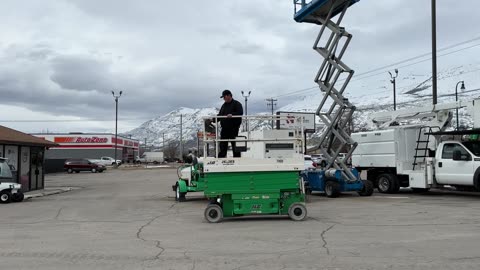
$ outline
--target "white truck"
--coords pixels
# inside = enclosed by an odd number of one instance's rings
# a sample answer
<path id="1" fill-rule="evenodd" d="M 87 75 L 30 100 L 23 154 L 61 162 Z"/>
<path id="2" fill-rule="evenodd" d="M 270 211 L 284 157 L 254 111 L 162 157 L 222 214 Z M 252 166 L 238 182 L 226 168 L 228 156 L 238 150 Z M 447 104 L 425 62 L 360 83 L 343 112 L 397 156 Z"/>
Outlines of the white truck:
<path id="1" fill-rule="evenodd" d="M 162 163 L 165 161 L 163 152 L 144 152 L 142 156 L 136 159 L 136 162 L 139 163 L 152 163 L 157 164 Z"/>
<path id="2" fill-rule="evenodd" d="M 387 112 L 374 115 L 372 120 L 386 129 L 352 134 L 352 138 L 359 144 L 352 155 L 352 165 L 361 171 L 366 171 L 367 176 L 382 193 L 396 193 L 402 187 L 409 187 L 416 191 L 426 191 L 431 188 L 452 186 L 460 190 L 480 190 L 480 143 L 478 139 L 480 132 L 479 126 L 480 99 L 469 102 L 458 102 L 401 111 Z M 474 129 L 462 131 L 444 131 L 449 127 L 452 117 L 450 110 L 467 107 L 474 121 Z M 422 125 L 401 126 L 397 123 L 407 119 L 418 119 L 416 118 L 428 117 L 430 121 Z M 394 127 L 390 126 L 394 122 Z"/>
<path id="3" fill-rule="evenodd" d="M 120 160 L 116 160 L 115 162 L 115 159 L 111 157 L 107 157 L 105 156 L 98 159 L 89 159 L 90 162 L 106 166 L 115 165 L 116 162 L 118 167 L 118 165 L 121 165 L 122 161 Z"/>

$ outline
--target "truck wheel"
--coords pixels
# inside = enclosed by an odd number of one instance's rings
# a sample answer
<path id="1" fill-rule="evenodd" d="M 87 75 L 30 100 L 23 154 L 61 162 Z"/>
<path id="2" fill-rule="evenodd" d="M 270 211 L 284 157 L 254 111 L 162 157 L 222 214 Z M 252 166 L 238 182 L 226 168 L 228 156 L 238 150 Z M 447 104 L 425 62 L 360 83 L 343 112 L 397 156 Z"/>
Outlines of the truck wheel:
<path id="1" fill-rule="evenodd" d="M 11 192 L 7 191 L 4 191 L 0 192 L 0 203 L 7 204 L 5 203 L 10 203 L 12 199 L 12 195 Z"/>
<path id="2" fill-rule="evenodd" d="M 210 223 L 218 223 L 222 221 L 223 217 L 223 211 L 221 207 L 217 204 L 209 204 L 205 210 L 204 215 L 205 219 Z"/>
<path id="3" fill-rule="evenodd" d="M 67 173 L 69 173 L 69 174 L 73 173 L 73 169 L 69 168 L 67 169 Z"/>
<path id="4" fill-rule="evenodd" d="M 15 202 L 22 202 L 24 199 L 24 194 L 22 192 L 19 192 L 12 194 L 12 201 Z"/>
<path id="5" fill-rule="evenodd" d="M 378 187 L 378 191 L 381 193 L 394 193 L 398 192 L 400 187 L 397 179 L 395 175 L 391 174 L 382 174 L 377 177 Z"/>
<path id="6" fill-rule="evenodd" d="M 186 200 L 186 196 L 185 198 L 186 193 L 184 192 L 180 192 L 180 187 L 177 182 L 175 193 L 175 197 L 176 201 L 181 202 L 187 201 Z"/>
<path id="7" fill-rule="evenodd" d="M 320 166 L 323 168 L 325 168 L 327 165 L 326 161 L 324 159 L 322 162 L 321 160 Z"/>
<path id="8" fill-rule="evenodd" d="M 340 186 L 338 182 L 332 181 L 327 181 L 325 185 L 325 193 L 327 197 L 331 198 L 335 198 L 339 196 L 340 194 Z"/>
<path id="9" fill-rule="evenodd" d="M 367 180 L 362 180 L 363 184 L 363 186 L 362 190 L 357 193 L 361 196 L 371 196 L 373 194 L 374 190 L 373 183 L 371 181 Z"/>
<path id="10" fill-rule="evenodd" d="M 477 176 L 474 182 L 474 190 L 478 192 L 480 192 L 480 176 Z"/>
<path id="11" fill-rule="evenodd" d="M 92 168 L 91 171 L 92 173 L 96 173 L 98 171 L 94 168 Z"/>
<path id="12" fill-rule="evenodd" d="M 306 219 L 307 215 L 307 210 L 304 204 L 300 203 L 294 203 L 289 207 L 288 211 L 288 215 L 290 218 L 291 219 L 295 221 L 302 221 Z"/>

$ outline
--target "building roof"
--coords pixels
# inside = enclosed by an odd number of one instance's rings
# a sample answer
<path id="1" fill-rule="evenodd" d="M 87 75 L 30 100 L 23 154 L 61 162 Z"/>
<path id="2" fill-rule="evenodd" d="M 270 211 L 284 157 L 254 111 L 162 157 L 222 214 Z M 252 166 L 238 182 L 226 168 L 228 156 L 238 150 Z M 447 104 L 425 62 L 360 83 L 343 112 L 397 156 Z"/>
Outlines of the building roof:
<path id="1" fill-rule="evenodd" d="M 8 128 L 0 125 L 0 144 L 26 145 L 32 146 L 36 146 L 53 147 L 58 145 L 53 142 L 48 141 L 13 129 Z"/>

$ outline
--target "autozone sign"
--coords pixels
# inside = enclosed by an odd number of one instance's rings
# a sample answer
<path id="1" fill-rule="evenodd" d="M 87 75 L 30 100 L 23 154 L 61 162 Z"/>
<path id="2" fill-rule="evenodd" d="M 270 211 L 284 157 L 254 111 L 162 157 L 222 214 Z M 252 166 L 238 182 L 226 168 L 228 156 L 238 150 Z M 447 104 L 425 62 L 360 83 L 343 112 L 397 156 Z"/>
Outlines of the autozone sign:
<path id="1" fill-rule="evenodd" d="M 55 137 L 54 140 L 55 143 L 80 143 L 99 144 L 103 144 L 108 142 L 108 138 L 105 138 L 93 136 L 91 137 Z"/>

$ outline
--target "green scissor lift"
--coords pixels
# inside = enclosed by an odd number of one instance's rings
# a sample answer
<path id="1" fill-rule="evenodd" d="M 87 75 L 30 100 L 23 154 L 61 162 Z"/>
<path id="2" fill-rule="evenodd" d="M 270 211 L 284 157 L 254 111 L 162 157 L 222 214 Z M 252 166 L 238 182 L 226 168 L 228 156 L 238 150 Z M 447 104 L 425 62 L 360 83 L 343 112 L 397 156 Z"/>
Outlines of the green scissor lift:
<path id="1" fill-rule="evenodd" d="M 213 223 L 219 222 L 225 217 L 232 217 L 248 215 L 287 215 L 292 219 L 298 221 L 307 218 L 307 210 L 305 206 L 305 196 L 303 182 L 299 173 L 304 169 L 303 152 L 303 123 L 299 126 L 288 130 L 258 131 L 247 131 L 235 139 L 238 149 L 243 149 L 242 158 L 218 158 L 218 147 L 214 156 L 201 158 L 199 162 L 179 168 L 179 179 L 173 187 L 176 193 L 177 200 L 183 201 L 187 192 L 203 191 L 209 202 L 204 214 L 206 221 Z M 222 140 L 215 135 L 211 137 L 204 135 L 204 153 L 207 153 L 207 145 L 218 145 Z M 243 116 L 244 122 L 252 118 L 269 121 L 273 119 L 280 120 L 281 116 Z M 219 134 L 218 129 L 213 134 Z"/>

